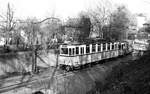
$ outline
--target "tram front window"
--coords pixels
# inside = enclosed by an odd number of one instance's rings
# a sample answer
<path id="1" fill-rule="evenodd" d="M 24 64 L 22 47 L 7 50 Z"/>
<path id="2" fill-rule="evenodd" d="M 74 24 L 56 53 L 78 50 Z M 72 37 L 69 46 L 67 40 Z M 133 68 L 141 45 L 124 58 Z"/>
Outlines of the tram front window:
<path id="1" fill-rule="evenodd" d="M 68 52 L 68 48 L 61 48 L 61 54 L 66 54 L 67 56 Z"/>

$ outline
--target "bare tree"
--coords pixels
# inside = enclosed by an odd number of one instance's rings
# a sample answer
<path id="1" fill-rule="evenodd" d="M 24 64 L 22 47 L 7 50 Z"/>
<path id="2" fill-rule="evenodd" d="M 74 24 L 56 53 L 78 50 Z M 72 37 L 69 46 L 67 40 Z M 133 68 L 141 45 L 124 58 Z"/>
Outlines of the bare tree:
<path id="1" fill-rule="evenodd" d="M 52 18 L 47 18 L 41 21 L 40 20 L 41 26 L 41 28 L 42 36 L 45 36 L 41 38 L 44 38 L 42 39 L 42 43 L 44 47 L 47 47 L 58 42 L 61 37 L 60 37 L 62 34 L 61 29 L 62 23 L 61 25 L 61 20 L 58 18 L 50 17 Z"/>
<path id="2" fill-rule="evenodd" d="M 97 3 L 99 4 L 95 7 L 97 8 L 93 10 L 89 10 L 88 13 L 91 19 L 92 27 L 92 31 L 97 33 L 99 36 L 99 37 L 103 37 L 102 33 L 103 35 L 103 27 L 107 24 L 109 23 L 111 12 L 112 14 L 112 3 L 110 1 L 106 0 L 100 0 L 102 1 Z"/>
<path id="3" fill-rule="evenodd" d="M 7 45 L 10 40 L 10 38 L 14 37 L 13 36 L 13 32 L 15 31 L 16 21 L 15 23 L 14 12 L 12 8 L 11 9 L 9 2 L 7 6 L 7 11 L 6 15 L 0 15 L 0 16 L 2 20 L 1 25 L 0 23 L 0 28 L 6 39 L 6 43 Z"/>
<path id="4" fill-rule="evenodd" d="M 38 46 L 40 43 L 40 32 L 41 32 L 40 28 L 40 24 L 35 24 L 35 22 L 39 21 L 35 18 L 30 19 L 28 18 L 25 22 L 19 23 L 22 25 L 20 27 L 25 34 L 24 38 L 25 36 L 27 40 L 25 41 L 24 42 L 27 48 L 31 50 L 32 52 L 32 71 L 35 72 L 37 71 L 37 66 L 36 68 L 37 62 L 36 60 L 37 56 L 37 51 L 39 46 Z"/>
<path id="5" fill-rule="evenodd" d="M 28 40 L 27 39 L 26 45 L 28 45 L 28 47 L 29 47 L 32 52 L 33 50 L 33 57 L 32 55 L 33 60 L 33 64 L 32 67 L 33 71 L 37 72 L 37 63 L 36 65 L 37 61 L 36 62 L 37 58 L 37 57 L 41 59 L 39 54 L 38 51 L 41 50 L 46 51 L 43 54 L 49 50 L 49 48 L 55 47 L 53 48 L 58 49 L 57 46 L 58 48 L 58 40 L 61 35 L 61 23 L 59 19 L 57 18 L 53 18 L 53 17 L 51 18 L 47 18 L 41 21 L 39 21 L 36 19 L 35 18 L 31 19 L 27 19 L 24 23 L 22 27 L 22 28 L 26 35 Z M 43 59 L 42 61 L 44 61 Z"/>

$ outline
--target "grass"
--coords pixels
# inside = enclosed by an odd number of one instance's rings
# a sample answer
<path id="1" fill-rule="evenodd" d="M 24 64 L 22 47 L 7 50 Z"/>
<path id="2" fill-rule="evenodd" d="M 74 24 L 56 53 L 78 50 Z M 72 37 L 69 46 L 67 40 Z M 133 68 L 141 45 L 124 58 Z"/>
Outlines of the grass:
<path id="1" fill-rule="evenodd" d="M 125 62 L 121 62 L 123 63 L 119 66 L 114 67 L 112 72 L 110 73 L 112 74 L 107 77 L 107 83 L 105 85 L 101 86 L 97 86 L 97 88 L 89 93 L 86 94 L 150 94 L 150 67 L 150 62 L 149 64 L 150 58 L 150 52 L 146 52 L 148 53 L 146 54 L 137 60 L 133 61 Z"/>

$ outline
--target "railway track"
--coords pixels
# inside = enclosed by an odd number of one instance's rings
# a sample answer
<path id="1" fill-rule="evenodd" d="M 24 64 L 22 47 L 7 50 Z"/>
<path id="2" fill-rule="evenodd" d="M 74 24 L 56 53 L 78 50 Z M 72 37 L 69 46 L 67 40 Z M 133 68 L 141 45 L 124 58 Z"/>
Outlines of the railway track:
<path id="1" fill-rule="evenodd" d="M 9 90 L 13 90 L 13 89 L 22 87 L 27 86 L 33 84 L 37 82 L 39 82 L 43 80 L 49 80 L 53 77 L 54 78 L 58 78 L 59 79 L 65 76 L 65 77 L 73 75 L 74 74 L 72 74 L 69 72 L 65 74 L 56 75 L 52 76 L 53 75 L 49 76 L 45 76 L 38 78 L 39 77 L 33 78 L 30 80 L 25 81 L 21 82 L 20 83 L 17 79 L 13 79 L 13 83 L 14 81 L 15 83 L 10 85 L 6 85 L 2 87 L 0 87 L 0 93 L 5 92 L 7 92 Z M 6 81 L 5 81 L 6 83 L 8 82 Z M 10 81 L 9 79 L 8 81 Z"/>
<path id="2" fill-rule="evenodd" d="M 50 76 L 49 74 L 43 75 L 44 73 L 43 71 L 43 74 L 39 76 L 40 75 L 32 75 L 34 76 L 29 75 L 25 76 L 22 81 L 19 81 L 23 78 L 21 77 L 23 76 L 10 78 L 3 80 L 5 81 L 1 80 L 0 79 L 0 83 L 5 83 L 1 86 L 3 87 L 0 87 L 0 93 L 6 92 L 14 89 L 23 87 L 31 85 L 36 83 L 40 81 L 49 80 L 53 77 L 54 78 L 61 79 L 62 77 L 66 77 L 76 74 L 74 73 L 78 73 L 80 71 L 78 70 L 74 70 L 76 71 L 66 72 L 64 71 L 63 73 L 58 75 L 57 73 L 54 73 L 54 75 L 52 75 L 52 71 L 50 72 L 48 73 L 51 73 L 51 74 Z M 115 59 L 117 60 L 107 62 L 107 64 L 112 63 L 113 61 L 115 67 L 116 64 L 117 66 L 117 61 L 118 63 L 123 61 L 124 62 L 128 61 L 132 59 L 131 56 L 127 55 L 127 56 L 120 58 Z M 82 69 L 80 72 L 85 71 L 90 69 L 89 66 L 88 68 Z M 103 65 L 104 64 L 100 65 L 103 66 Z M 58 71 L 60 70 L 55 70 Z M 49 71 L 45 72 L 47 73 L 47 72 Z"/>

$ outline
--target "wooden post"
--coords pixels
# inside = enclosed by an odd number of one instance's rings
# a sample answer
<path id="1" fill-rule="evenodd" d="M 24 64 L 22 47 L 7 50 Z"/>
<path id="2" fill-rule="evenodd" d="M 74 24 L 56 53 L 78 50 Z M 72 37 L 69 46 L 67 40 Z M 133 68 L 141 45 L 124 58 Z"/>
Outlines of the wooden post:
<path id="1" fill-rule="evenodd" d="M 32 71 L 33 73 L 37 73 L 37 51 L 35 49 L 32 53 Z"/>

